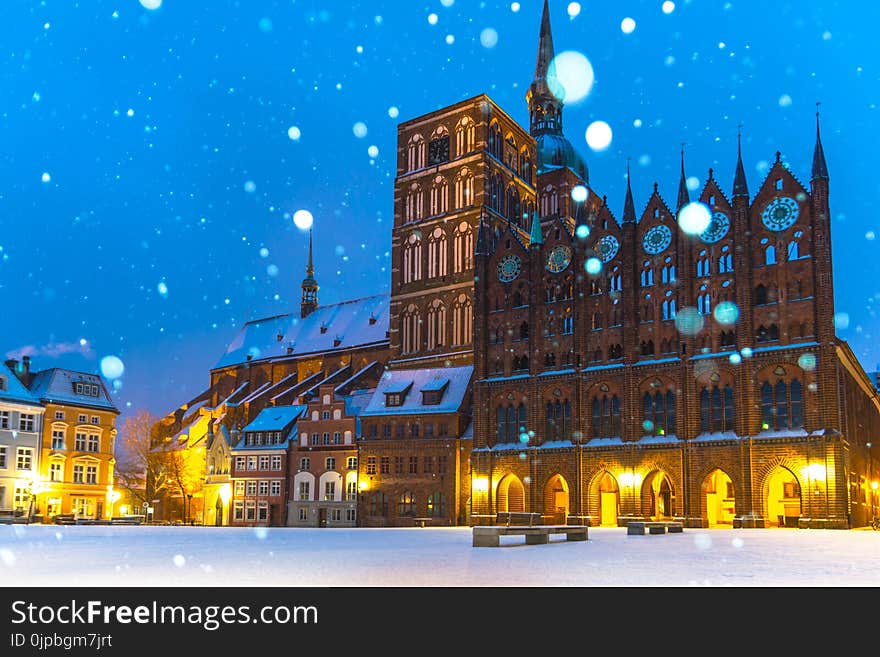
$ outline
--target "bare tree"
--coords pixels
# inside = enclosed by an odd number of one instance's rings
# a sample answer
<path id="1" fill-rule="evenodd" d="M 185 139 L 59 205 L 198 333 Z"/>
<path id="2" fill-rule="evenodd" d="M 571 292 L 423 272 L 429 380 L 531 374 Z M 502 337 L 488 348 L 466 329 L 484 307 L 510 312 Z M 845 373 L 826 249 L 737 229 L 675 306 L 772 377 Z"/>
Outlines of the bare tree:
<path id="1" fill-rule="evenodd" d="M 155 427 L 157 419 L 146 410 L 142 409 L 132 416 L 125 419 L 117 446 L 116 482 L 118 487 L 129 492 L 132 499 L 149 504 L 161 495 L 169 485 L 168 469 L 166 465 L 167 455 L 163 450 L 155 448 L 160 444 Z"/>
<path id="2" fill-rule="evenodd" d="M 166 485 L 175 497 L 179 493 L 183 508 L 184 523 L 192 517 L 193 513 L 191 506 L 192 497 L 203 489 L 204 483 L 204 457 L 200 449 L 172 448 L 164 451 L 164 473 L 167 480 Z"/>

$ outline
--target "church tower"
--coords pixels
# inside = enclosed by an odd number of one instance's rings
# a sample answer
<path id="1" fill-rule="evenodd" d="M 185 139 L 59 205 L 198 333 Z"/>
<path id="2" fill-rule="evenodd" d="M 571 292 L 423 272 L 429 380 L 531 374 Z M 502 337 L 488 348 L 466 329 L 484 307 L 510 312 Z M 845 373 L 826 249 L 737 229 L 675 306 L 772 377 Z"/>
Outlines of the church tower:
<path id="1" fill-rule="evenodd" d="M 318 304 L 318 293 L 319 287 L 314 275 L 314 271 L 312 249 L 312 231 L 310 228 L 309 233 L 309 250 L 308 261 L 306 269 L 306 276 L 303 280 L 301 286 L 302 291 L 301 302 L 301 318 L 305 318 L 317 308 Z"/>

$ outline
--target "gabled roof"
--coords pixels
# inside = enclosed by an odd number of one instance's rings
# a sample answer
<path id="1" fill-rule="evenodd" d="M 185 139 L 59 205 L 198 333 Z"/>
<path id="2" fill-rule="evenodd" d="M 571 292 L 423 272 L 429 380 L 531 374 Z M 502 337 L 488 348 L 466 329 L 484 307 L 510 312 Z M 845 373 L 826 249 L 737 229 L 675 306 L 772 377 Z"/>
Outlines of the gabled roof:
<path id="1" fill-rule="evenodd" d="M 33 396 L 45 403 L 57 403 L 105 409 L 116 413 L 120 412 L 113 403 L 102 378 L 98 375 L 59 368 L 53 368 L 37 372 L 30 386 L 30 391 Z M 98 397 L 75 393 L 75 383 L 94 384 L 98 386 Z"/>
<path id="2" fill-rule="evenodd" d="M 297 313 L 249 321 L 240 330 L 216 365 L 214 369 L 241 364 L 249 360 L 258 361 L 282 357 L 297 357 L 305 354 L 320 353 L 388 342 L 388 337 L 390 296 L 382 294 L 325 306 L 319 306 L 304 319 Z"/>
<path id="3" fill-rule="evenodd" d="M 288 429 L 291 425 L 295 423 L 307 408 L 305 405 L 294 405 L 292 406 L 268 407 L 263 409 L 254 420 L 242 429 L 242 433 L 256 431 L 283 431 Z"/>
<path id="4" fill-rule="evenodd" d="M 459 410 L 464 400 L 473 371 L 473 365 L 447 368 L 432 368 L 408 370 L 390 370 L 383 375 L 369 404 L 361 414 L 362 417 L 388 415 L 451 413 Z M 423 404 L 422 394 L 424 390 L 436 390 L 437 380 L 448 380 L 448 386 L 442 396 L 439 404 Z M 406 389 L 410 389 L 401 406 L 386 407 L 386 394 L 398 392 Z"/>
<path id="5" fill-rule="evenodd" d="M 40 405 L 39 399 L 32 394 L 5 363 L 0 362 L 0 378 L 2 378 L 5 384 L 0 389 L 0 400 L 38 406 Z"/>

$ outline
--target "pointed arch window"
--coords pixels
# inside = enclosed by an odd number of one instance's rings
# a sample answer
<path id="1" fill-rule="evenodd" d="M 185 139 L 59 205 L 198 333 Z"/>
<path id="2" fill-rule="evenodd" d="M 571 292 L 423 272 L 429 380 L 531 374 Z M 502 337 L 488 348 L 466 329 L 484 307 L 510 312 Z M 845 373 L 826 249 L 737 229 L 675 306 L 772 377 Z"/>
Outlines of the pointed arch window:
<path id="1" fill-rule="evenodd" d="M 558 400 L 546 402 L 546 440 L 550 441 L 555 440 L 570 440 L 572 435 L 571 403 L 568 399 L 562 400 Z"/>
<path id="2" fill-rule="evenodd" d="M 448 262 L 447 239 L 444 231 L 441 227 L 437 226 L 432 232 L 429 237 L 427 246 L 428 254 L 428 271 L 427 278 L 433 278 L 446 276 L 447 272 Z"/>
<path id="3" fill-rule="evenodd" d="M 429 214 L 432 216 L 448 212 L 448 204 L 449 198 L 448 183 L 444 177 L 439 175 L 434 178 L 430 192 L 430 197 Z"/>
<path id="4" fill-rule="evenodd" d="M 532 181 L 532 175 L 533 165 L 527 148 L 523 148 L 520 152 L 520 176 L 530 184 Z"/>
<path id="5" fill-rule="evenodd" d="M 621 425 L 620 402 L 617 395 L 606 395 L 594 397 L 592 403 L 592 419 L 591 436 L 594 438 L 607 438 L 620 436 L 621 430 Z"/>
<path id="6" fill-rule="evenodd" d="M 455 204 L 455 209 L 462 209 L 473 205 L 474 201 L 474 177 L 468 168 L 463 168 L 457 175 L 454 188 Z"/>
<path id="7" fill-rule="evenodd" d="M 541 214 L 544 218 L 558 214 L 559 210 L 559 201 L 557 191 L 555 187 L 551 185 L 544 188 L 540 201 L 541 207 Z"/>
<path id="8" fill-rule="evenodd" d="M 697 309 L 700 314 L 711 314 L 711 299 L 710 294 L 707 290 L 707 292 L 699 293 L 697 297 Z"/>
<path id="9" fill-rule="evenodd" d="M 510 185 L 507 190 L 506 195 L 506 201 L 507 211 L 506 215 L 509 220 L 517 225 L 522 223 L 520 196 L 519 192 L 515 185 Z"/>
<path id="10" fill-rule="evenodd" d="M 462 294 L 456 300 L 453 307 L 453 346 L 459 346 L 471 343 L 473 331 L 473 308 L 471 300 L 466 295 Z"/>
<path id="11" fill-rule="evenodd" d="M 726 385 L 722 388 L 717 385 L 703 387 L 700 394 L 700 407 L 701 429 L 702 433 L 729 431 L 735 430 L 734 421 L 734 400 L 733 389 L 730 385 Z"/>
<path id="12" fill-rule="evenodd" d="M 503 155 L 503 143 L 501 127 L 497 120 L 493 120 L 489 127 L 489 152 L 501 162 Z"/>
<path id="13" fill-rule="evenodd" d="M 666 283 L 671 283 L 676 281 L 676 268 L 674 264 L 666 264 L 661 270 L 661 282 L 665 284 Z"/>
<path id="14" fill-rule="evenodd" d="M 404 314 L 402 320 L 402 349 L 403 353 L 415 353 L 420 349 L 421 341 L 421 317 L 418 309 L 414 304 L 410 304 Z"/>
<path id="15" fill-rule="evenodd" d="M 473 151 L 475 138 L 475 123 L 470 117 L 464 116 L 458 123 L 456 127 L 456 154 L 459 158 Z"/>
<path id="16" fill-rule="evenodd" d="M 407 145 L 407 170 L 412 171 L 420 169 L 425 166 L 426 147 L 426 143 L 421 134 L 415 134 L 410 139 Z"/>
<path id="17" fill-rule="evenodd" d="M 424 213 L 424 200 L 421 188 L 418 183 L 413 183 L 407 192 L 404 208 L 404 221 L 409 222 L 418 220 L 422 218 Z"/>
<path id="18" fill-rule="evenodd" d="M 471 270 L 473 266 L 474 240 L 472 227 L 465 221 L 460 222 L 454 234 L 454 248 L 453 261 L 454 273 L 458 273 Z"/>
<path id="19" fill-rule="evenodd" d="M 408 237 L 403 249 L 403 280 L 404 284 L 412 282 L 421 279 L 422 255 L 422 246 L 420 237 L 416 233 L 412 233 Z"/>
<path id="20" fill-rule="evenodd" d="M 802 384 L 798 379 L 793 379 L 789 384 L 780 379 L 774 386 L 768 381 L 763 382 L 761 386 L 761 430 L 799 429 L 804 427 L 803 399 Z"/>
<path id="21" fill-rule="evenodd" d="M 662 320 L 670 320 L 675 318 L 676 314 L 676 299 L 668 299 L 663 301 L 661 305 L 662 313 Z"/>
<path id="22" fill-rule="evenodd" d="M 653 393 L 645 392 L 643 398 L 643 426 L 646 432 L 658 435 L 670 435 L 676 432 L 676 418 L 675 407 L 676 397 L 674 391 L 670 390 L 665 393 L 658 391 Z"/>
<path id="23" fill-rule="evenodd" d="M 429 350 L 443 347 L 446 343 L 445 335 L 446 325 L 446 309 L 444 304 L 439 299 L 435 299 L 430 305 L 427 316 L 427 347 Z"/>
<path id="24" fill-rule="evenodd" d="M 776 249 L 772 244 L 766 247 L 764 255 L 765 255 L 765 265 L 771 265 L 776 264 Z"/>

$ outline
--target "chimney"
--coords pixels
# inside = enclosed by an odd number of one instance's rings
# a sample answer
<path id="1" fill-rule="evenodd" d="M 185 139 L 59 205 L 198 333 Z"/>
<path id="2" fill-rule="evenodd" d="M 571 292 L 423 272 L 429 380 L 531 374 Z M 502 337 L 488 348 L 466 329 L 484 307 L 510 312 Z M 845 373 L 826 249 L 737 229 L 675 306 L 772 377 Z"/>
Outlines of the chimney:
<path id="1" fill-rule="evenodd" d="M 30 374 L 30 356 L 24 355 L 22 358 L 22 362 L 23 372 L 24 376 L 29 378 Z"/>
<path id="2" fill-rule="evenodd" d="M 29 356 L 23 356 L 23 362 L 21 363 L 16 359 L 9 359 L 5 361 L 6 365 L 25 386 L 29 386 L 30 380 L 29 370 L 30 360 Z"/>

